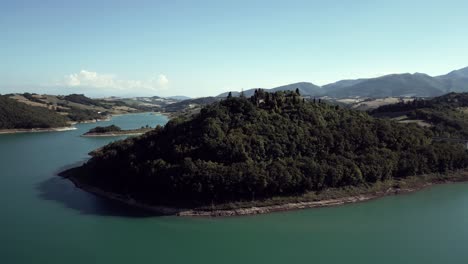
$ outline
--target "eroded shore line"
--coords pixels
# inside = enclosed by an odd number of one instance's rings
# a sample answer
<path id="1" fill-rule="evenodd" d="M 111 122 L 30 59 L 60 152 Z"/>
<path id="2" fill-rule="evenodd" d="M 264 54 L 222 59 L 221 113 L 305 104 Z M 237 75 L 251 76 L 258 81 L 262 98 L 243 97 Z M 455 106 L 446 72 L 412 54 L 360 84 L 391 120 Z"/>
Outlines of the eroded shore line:
<path id="1" fill-rule="evenodd" d="M 71 181 L 76 187 L 93 194 L 97 196 L 121 202 L 128 205 L 148 211 L 153 212 L 158 215 L 169 215 L 195 217 L 218 217 L 241 216 L 263 214 L 286 211 L 339 206 L 348 204 L 368 201 L 388 196 L 413 193 L 427 188 L 432 186 L 437 185 L 468 181 L 468 171 L 462 171 L 457 177 L 435 178 L 427 182 L 417 184 L 408 188 L 394 187 L 390 187 L 384 190 L 378 191 L 364 192 L 360 194 L 330 199 L 326 199 L 315 201 L 292 202 L 272 205 L 246 207 L 231 209 L 215 209 L 211 210 L 201 209 L 191 209 L 152 205 L 137 201 L 130 197 L 123 195 L 106 191 L 99 188 L 82 183 L 75 176 L 66 176 L 66 171 L 59 174 L 61 176 Z"/>
<path id="2" fill-rule="evenodd" d="M 78 129 L 75 127 L 60 127 L 56 128 L 42 128 L 22 129 L 4 129 L 0 130 L 0 134 L 6 134 L 25 133 L 31 133 L 50 132 L 59 132 L 75 130 Z"/>

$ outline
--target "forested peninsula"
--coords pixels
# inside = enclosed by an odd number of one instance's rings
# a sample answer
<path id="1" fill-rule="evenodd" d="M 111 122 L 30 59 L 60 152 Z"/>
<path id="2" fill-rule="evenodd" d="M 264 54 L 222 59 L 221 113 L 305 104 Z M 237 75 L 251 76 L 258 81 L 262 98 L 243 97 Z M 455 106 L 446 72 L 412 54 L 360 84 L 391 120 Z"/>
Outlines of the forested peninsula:
<path id="1" fill-rule="evenodd" d="M 231 97 L 203 108 L 200 113 L 190 117 L 175 118 L 163 127 L 159 127 L 141 136 L 115 142 L 93 152 L 91 159 L 82 166 L 65 171 L 61 175 L 70 179 L 79 187 L 97 194 L 164 213 L 215 215 L 244 214 L 240 211 L 256 213 L 264 211 L 249 209 L 256 207 L 269 206 L 274 209 L 265 211 L 288 209 L 291 201 L 300 205 L 289 209 L 338 204 L 369 199 L 382 194 L 404 191 L 409 187 L 416 189 L 433 182 L 464 178 L 468 176 L 464 171 L 468 166 L 468 153 L 462 144 L 434 140 L 434 131 L 414 124 L 403 124 L 392 120 L 375 118 L 364 112 L 356 111 L 325 103 L 318 100 L 308 101 L 302 98 L 298 91 L 269 93 L 257 89 L 251 98 Z M 344 200 L 335 201 L 331 198 L 352 195 Z"/>

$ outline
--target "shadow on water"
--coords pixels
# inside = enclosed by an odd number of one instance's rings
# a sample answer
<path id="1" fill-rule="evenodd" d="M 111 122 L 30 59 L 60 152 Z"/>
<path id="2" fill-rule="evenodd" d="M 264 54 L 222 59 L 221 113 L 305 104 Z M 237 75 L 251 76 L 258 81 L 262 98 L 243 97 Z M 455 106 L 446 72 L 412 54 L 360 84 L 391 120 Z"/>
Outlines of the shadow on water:
<path id="1" fill-rule="evenodd" d="M 134 218 L 153 217 L 158 216 L 157 214 L 129 206 L 119 202 L 108 199 L 102 198 L 86 192 L 74 186 L 74 184 L 68 180 L 59 176 L 54 175 L 54 176 L 38 184 L 37 188 L 39 191 L 39 196 L 41 199 L 58 202 L 64 205 L 65 207 L 76 210 L 83 214 L 92 215 L 106 216 L 127 217 Z"/>

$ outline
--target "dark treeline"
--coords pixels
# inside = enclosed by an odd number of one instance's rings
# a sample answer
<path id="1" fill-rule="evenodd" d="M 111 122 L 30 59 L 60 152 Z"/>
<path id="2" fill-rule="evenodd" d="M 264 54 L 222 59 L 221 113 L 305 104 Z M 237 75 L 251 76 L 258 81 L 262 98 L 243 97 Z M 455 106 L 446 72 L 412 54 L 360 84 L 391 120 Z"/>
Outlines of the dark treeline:
<path id="1" fill-rule="evenodd" d="M 203 108 L 199 114 L 189 118 L 179 118 L 172 120 L 164 127 L 160 127 L 142 136 L 113 143 L 94 153 L 92 158 L 83 166 L 72 172 L 83 181 L 107 190 L 129 195 L 136 199 L 155 204 L 186 206 L 196 206 L 239 201 L 248 201 L 280 196 L 296 195 L 311 191 L 320 191 L 327 188 L 371 184 L 380 181 L 436 172 L 443 172 L 468 167 L 468 154 L 461 145 L 432 142 L 433 131 L 411 124 L 403 124 L 383 119 L 376 119 L 363 112 L 355 111 L 323 103 L 304 101 L 298 92 L 265 93 L 259 89 L 251 98 L 230 98 Z"/>
<path id="2" fill-rule="evenodd" d="M 436 136 L 441 137 L 447 137 L 468 139 L 468 93 L 452 93 L 445 95 L 428 100 L 418 99 L 412 102 L 392 104 L 393 105 L 386 105 L 372 111 L 370 114 L 381 117 L 391 117 L 405 115 L 410 119 L 424 120 L 432 125 L 431 129 Z"/>
<path id="3" fill-rule="evenodd" d="M 114 125 L 110 125 L 108 126 L 103 127 L 99 126 L 91 129 L 86 133 L 102 133 L 113 132 L 122 131 L 122 129 L 118 126 Z"/>
<path id="4" fill-rule="evenodd" d="M 58 114 L 53 111 L 46 108 L 32 106 L 18 102 L 5 96 L 0 96 L 0 129 L 18 129 L 41 128 L 64 127 L 68 125 L 67 123 L 68 119 L 59 114 Z"/>
<path id="5" fill-rule="evenodd" d="M 22 95 L 22 96 L 29 100 L 33 102 L 41 103 L 45 103 L 43 101 L 36 97 L 37 96 L 38 96 L 37 94 L 25 93 L 23 94 Z"/>

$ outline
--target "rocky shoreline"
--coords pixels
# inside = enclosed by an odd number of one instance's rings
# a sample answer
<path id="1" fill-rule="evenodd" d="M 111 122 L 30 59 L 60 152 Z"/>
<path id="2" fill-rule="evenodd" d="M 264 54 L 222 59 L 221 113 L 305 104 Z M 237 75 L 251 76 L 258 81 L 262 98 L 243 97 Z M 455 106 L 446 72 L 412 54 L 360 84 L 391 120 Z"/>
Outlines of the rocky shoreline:
<path id="1" fill-rule="evenodd" d="M 368 201 L 387 196 L 412 193 L 429 187 L 434 185 L 468 181 L 468 171 L 462 173 L 462 177 L 440 181 L 436 180 L 423 183 L 414 187 L 408 188 L 391 187 L 383 191 L 364 193 L 357 195 L 331 199 L 325 199 L 316 201 L 296 202 L 273 205 L 245 207 L 247 208 L 205 210 L 201 209 L 190 209 L 162 206 L 149 205 L 138 201 L 130 197 L 123 195 L 106 191 L 80 182 L 76 177 L 63 175 L 67 173 L 65 171 L 59 175 L 70 180 L 78 188 L 98 196 L 109 199 L 118 201 L 131 206 L 152 212 L 158 215 L 170 215 L 196 217 L 219 217 L 240 216 L 262 214 L 285 211 L 326 207 L 339 206 L 348 204 Z"/>

